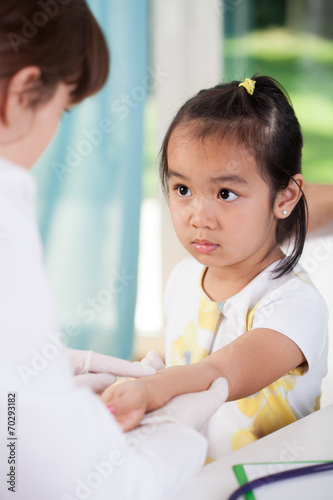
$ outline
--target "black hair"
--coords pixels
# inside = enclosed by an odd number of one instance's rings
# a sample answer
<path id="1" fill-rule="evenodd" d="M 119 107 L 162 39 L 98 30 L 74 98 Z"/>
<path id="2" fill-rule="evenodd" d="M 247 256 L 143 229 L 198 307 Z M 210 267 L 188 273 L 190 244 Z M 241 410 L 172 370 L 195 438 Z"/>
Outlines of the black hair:
<path id="1" fill-rule="evenodd" d="M 303 139 L 300 125 L 286 91 L 276 80 L 267 76 L 254 76 L 255 88 L 252 95 L 237 81 L 221 84 L 211 88 L 202 90 L 183 105 L 177 113 L 170 125 L 165 136 L 160 153 L 160 175 L 164 192 L 168 195 L 168 162 L 167 151 L 170 138 L 174 130 L 180 125 L 190 125 L 190 135 L 198 138 L 213 137 L 221 141 L 226 138 L 230 139 L 243 146 L 254 156 L 261 174 L 270 187 L 272 208 L 278 192 L 286 189 L 291 179 L 298 184 L 293 175 L 301 173 Z M 280 245 L 287 243 L 291 249 L 275 270 L 275 277 L 280 277 L 293 269 L 301 256 L 306 236 L 308 211 L 305 196 L 302 190 L 301 197 L 289 216 L 283 219 L 277 219 L 276 232 L 276 242 Z"/>

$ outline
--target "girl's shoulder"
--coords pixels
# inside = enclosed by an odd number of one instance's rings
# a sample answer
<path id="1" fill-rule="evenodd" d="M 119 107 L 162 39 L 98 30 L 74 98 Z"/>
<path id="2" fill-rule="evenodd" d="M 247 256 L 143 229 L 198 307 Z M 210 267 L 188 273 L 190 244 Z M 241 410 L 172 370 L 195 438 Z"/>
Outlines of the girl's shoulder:
<path id="1" fill-rule="evenodd" d="M 235 296 L 229 300 L 236 308 L 244 314 L 246 314 L 251 310 L 256 310 L 255 316 L 258 316 L 262 310 L 268 311 L 274 311 L 283 316 L 288 312 L 294 311 L 301 312 L 306 316 L 310 312 L 316 311 L 316 315 L 327 317 L 328 311 L 326 303 L 322 296 L 313 283 L 307 272 L 303 269 L 301 265 L 297 264 L 293 270 L 283 276 L 276 278 L 274 271 L 280 262 L 278 261 L 268 267 L 259 274 L 240 292 Z"/>
<path id="2" fill-rule="evenodd" d="M 325 303 L 325 301 L 313 282 L 309 274 L 301 265 L 302 264 L 297 264 L 292 271 L 281 277 L 277 279 L 277 288 L 281 288 L 284 292 L 288 292 L 292 295 L 300 296 L 302 295 L 310 297 L 314 300 Z"/>
<path id="3" fill-rule="evenodd" d="M 287 318 L 296 318 L 299 322 L 302 317 L 306 322 L 311 322 L 326 323 L 328 316 L 328 307 L 323 297 L 314 284 L 309 275 L 301 265 L 297 264 L 293 270 L 279 278 L 275 278 L 271 273 L 266 273 L 258 278 L 257 283 L 252 283 L 252 308 L 255 303 L 256 311 L 256 319 L 266 317 L 275 318 L 279 317 L 279 322 L 283 321 L 288 322 Z"/>
<path id="4" fill-rule="evenodd" d="M 274 272 L 279 263 L 279 261 L 271 265 L 263 271 L 252 281 L 250 285 L 253 291 L 257 291 L 258 299 L 260 295 L 263 297 L 272 295 L 277 297 L 277 290 L 282 294 L 287 292 L 293 294 L 298 295 L 303 293 L 307 295 L 309 294 L 313 296 L 313 297 L 322 298 L 321 295 L 315 286 L 310 276 L 300 264 L 296 265 L 293 270 L 280 277 L 275 276 Z"/>
<path id="5" fill-rule="evenodd" d="M 193 257 L 186 257 L 175 266 L 168 279 L 165 291 L 165 308 L 172 300 L 172 302 L 180 300 L 184 297 L 194 293 L 200 293 L 201 288 L 200 287 L 202 273 L 204 272 L 205 266 L 196 261 Z"/>
<path id="6" fill-rule="evenodd" d="M 313 283 L 307 272 L 303 269 L 301 265 L 297 265 L 291 272 L 279 278 L 270 280 L 267 287 L 261 295 L 257 295 L 254 310 L 252 328 L 256 329 L 261 328 L 274 330 L 283 334 L 292 340 L 301 350 L 306 358 L 309 369 L 315 365 L 320 358 L 324 367 L 327 352 L 328 326 L 328 308 L 324 299 Z M 260 287 L 256 287 L 253 294 L 257 294 Z"/>

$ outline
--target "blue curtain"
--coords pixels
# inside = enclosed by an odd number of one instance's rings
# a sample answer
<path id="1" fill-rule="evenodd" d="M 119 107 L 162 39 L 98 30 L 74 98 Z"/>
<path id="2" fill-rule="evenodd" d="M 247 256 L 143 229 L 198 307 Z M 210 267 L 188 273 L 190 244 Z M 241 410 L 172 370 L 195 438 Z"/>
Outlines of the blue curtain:
<path id="1" fill-rule="evenodd" d="M 41 231 L 45 249 L 46 266 L 58 301 L 63 333 L 69 346 L 84 349 L 89 349 L 130 359 L 132 350 L 137 281 L 139 226 L 143 161 L 143 120 L 144 106 L 151 80 L 148 57 L 148 0 L 91 0 L 89 4 L 102 27 L 111 49 L 111 73 L 108 83 L 101 93 L 89 99 L 64 116 L 56 138 L 47 152 L 34 169 L 38 183 L 38 211 Z"/>

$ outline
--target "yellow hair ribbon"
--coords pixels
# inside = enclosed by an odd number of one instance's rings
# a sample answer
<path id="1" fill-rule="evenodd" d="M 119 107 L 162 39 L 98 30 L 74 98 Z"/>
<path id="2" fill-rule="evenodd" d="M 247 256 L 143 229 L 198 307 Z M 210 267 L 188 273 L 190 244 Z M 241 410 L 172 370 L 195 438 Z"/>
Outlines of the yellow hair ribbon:
<path id="1" fill-rule="evenodd" d="M 239 84 L 239 87 L 243 86 L 247 91 L 250 95 L 253 95 L 255 86 L 255 81 L 248 78 L 247 77 L 244 81 Z"/>

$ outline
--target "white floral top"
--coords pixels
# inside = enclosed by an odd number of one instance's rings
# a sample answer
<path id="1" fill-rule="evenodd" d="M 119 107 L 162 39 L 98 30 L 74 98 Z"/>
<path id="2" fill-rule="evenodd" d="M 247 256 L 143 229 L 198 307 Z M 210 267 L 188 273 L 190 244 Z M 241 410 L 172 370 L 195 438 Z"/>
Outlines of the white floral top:
<path id="1" fill-rule="evenodd" d="M 308 366 L 296 369 L 254 395 L 237 401 L 225 403 L 211 419 L 207 426 L 207 436 L 209 440 L 208 456 L 215 459 L 254 441 L 318 409 L 321 395 L 321 382 L 327 371 L 328 338 L 327 331 L 328 312 L 326 304 L 303 269 L 299 265 L 290 273 L 280 278 L 272 279 L 271 272 L 279 262 L 274 263 L 257 276 L 240 292 L 223 303 L 218 303 L 209 299 L 202 289 L 201 283 L 205 268 L 192 258 L 186 258 L 173 271 L 168 282 L 165 299 L 166 333 L 166 362 L 168 366 L 194 363 L 226 345 L 249 329 L 266 328 L 280 332 L 293 340 L 303 352 Z"/>

